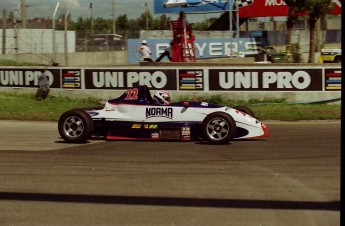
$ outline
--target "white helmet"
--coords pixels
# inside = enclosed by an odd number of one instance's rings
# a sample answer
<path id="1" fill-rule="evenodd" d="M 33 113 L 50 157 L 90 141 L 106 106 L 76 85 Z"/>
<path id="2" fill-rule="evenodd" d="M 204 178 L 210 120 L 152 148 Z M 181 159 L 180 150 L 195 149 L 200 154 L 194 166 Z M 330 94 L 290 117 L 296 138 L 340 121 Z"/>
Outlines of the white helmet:
<path id="1" fill-rule="evenodd" d="M 156 92 L 153 98 L 158 104 L 165 105 L 169 105 L 170 103 L 170 95 L 167 91 L 161 90 Z"/>

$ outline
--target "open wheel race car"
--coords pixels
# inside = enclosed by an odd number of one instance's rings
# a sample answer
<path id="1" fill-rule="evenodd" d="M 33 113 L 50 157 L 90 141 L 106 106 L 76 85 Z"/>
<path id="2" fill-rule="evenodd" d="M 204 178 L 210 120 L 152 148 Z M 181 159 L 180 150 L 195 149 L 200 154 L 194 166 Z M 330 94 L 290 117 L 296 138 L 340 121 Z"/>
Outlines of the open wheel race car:
<path id="1" fill-rule="evenodd" d="M 85 142 L 89 139 L 94 138 L 103 138 L 107 140 L 180 140 L 184 141 L 195 140 L 206 140 L 210 143 L 215 144 L 220 144 L 229 143 L 232 139 L 265 137 L 269 137 L 268 128 L 264 124 L 255 118 L 254 114 L 250 109 L 243 106 L 234 107 L 230 107 L 204 102 L 184 101 L 163 105 L 155 103 L 147 86 L 139 86 L 127 90 L 124 94 L 115 99 L 108 100 L 105 105 L 92 108 L 76 109 L 69 110 L 61 115 L 58 124 L 59 133 L 66 142 L 77 143 Z"/>

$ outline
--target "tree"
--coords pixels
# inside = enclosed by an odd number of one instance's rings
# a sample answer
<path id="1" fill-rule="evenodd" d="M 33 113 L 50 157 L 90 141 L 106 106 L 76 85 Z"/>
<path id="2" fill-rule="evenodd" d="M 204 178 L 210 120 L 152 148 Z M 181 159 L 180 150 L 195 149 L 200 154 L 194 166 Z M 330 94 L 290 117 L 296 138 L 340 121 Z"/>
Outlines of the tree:
<path id="1" fill-rule="evenodd" d="M 285 42 L 287 55 L 286 60 L 287 62 L 291 62 L 292 61 L 291 48 L 291 39 L 293 27 L 298 16 L 300 14 L 306 11 L 306 0 L 283 0 L 286 4 L 287 5 L 289 10 L 288 12 L 288 16 L 286 24 L 287 25 L 287 29 L 285 37 Z"/>
<path id="2" fill-rule="evenodd" d="M 315 59 L 315 39 L 314 41 L 316 23 L 320 18 L 324 18 L 326 14 L 332 10 L 333 8 L 332 0 L 306 0 L 307 4 L 306 5 L 309 16 L 308 20 L 310 37 L 308 63 L 313 63 Z"/>
<path id="3" fill-rule="evenodd" d="M 136 19 L 138 24 L 142 29 L 143 30 L 147 28 L 149 31 L 151 28 L 151 26 L 153 21 L 153 17 L 150 11 L 147 10 L 139 16 L 140 17 Z"/>
<path id="4" fill-rule="evenodd" d="M 170 17 L 168 17 L 164 14 L 162 14 L 159 18 L 155 18 L 154 22 L 153 20 L 153 25 L 152 29 L 155 30 L 169 30 L 170 28 L 170 19 L 171 21 Z"/>
<path id="5" fill-rule="evenodd" d="M 127 15 L 128 14 L 122 14 L 124 15 L 119 15 L 121 16 L 117 17 L 116 22 L 116 26 L 118 30 L 125 30 L 127 29 L 129 25 L 129 21 Z"/>

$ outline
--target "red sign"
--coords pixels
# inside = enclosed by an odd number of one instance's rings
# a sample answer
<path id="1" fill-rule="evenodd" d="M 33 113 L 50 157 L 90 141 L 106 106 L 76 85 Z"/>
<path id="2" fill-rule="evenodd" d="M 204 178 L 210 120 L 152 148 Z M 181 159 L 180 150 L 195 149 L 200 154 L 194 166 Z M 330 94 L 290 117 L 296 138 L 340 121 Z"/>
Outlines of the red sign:
<path id="1" fill-rule="evenodd" d="M 288 14 L 288 8 L 284 1 L 282 0 L 251 0 L 252 3 L 246 6 L 242 7 L 239 8 L 239 16 L 242 17 L 246 18 L 255 17 L 266 17 L 283 16 L 287 16 Z M 332 11 L 328 14 L 341 14 L 341 0 L 332 0 L 334 7 Z"/>

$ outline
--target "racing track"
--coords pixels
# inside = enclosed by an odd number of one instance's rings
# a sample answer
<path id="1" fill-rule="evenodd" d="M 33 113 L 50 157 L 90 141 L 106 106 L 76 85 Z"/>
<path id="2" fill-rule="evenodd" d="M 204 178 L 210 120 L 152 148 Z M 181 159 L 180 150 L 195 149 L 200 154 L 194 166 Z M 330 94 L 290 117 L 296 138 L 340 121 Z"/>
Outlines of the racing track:
<path id="1" fill-rule="evenodd" d="M 48 122 L 30 122 L 0 121 L 0 225 L 122 225 L 155 225 L 180 226 L 189 225 L 204 226 L 226 225 L 241 226 L 326 226 L 340 226 L 340 121 L 285 123 L 268 121 L 271 137 L 265 140 L 234 141 L 228 145 L 216 146 L 201 142 L 113 142 L 93 141 L 84 145 L 75 145 L 67 144 L 58 139 L 57 124 Z"/>

